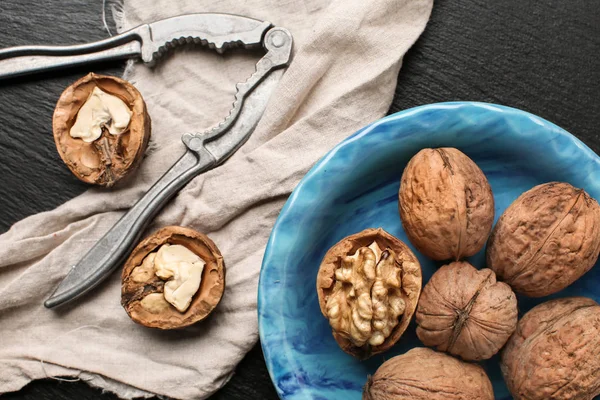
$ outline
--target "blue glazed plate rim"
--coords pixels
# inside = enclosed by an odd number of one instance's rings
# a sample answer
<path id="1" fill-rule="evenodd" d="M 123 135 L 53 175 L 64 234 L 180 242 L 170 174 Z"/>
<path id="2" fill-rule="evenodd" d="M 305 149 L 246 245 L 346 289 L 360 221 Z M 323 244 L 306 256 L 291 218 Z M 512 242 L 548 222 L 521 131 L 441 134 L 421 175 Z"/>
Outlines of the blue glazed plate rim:
<path id="1" fill-rule="evenodd" d="M 355 146 L 359 140 L 377 127 L 390 124 L 395 125 L 406 119 L 418 118 L 420 114 L 429 112 L 433 110 L 460 110 L 484 108 L 489 111 L 501 113 L 506 117 L 526 117 L 570 141 L 572 145 L 578 148 L 582 155 L 594 161 L 600 166 L 600 159 L 586 144 L 562 128 L 547 120 L 523 110 L 491 103 L 464 101 L 435 103 L 419 106 L 398 112 L 382 118 L 369 124 L 345 139 L 324 155 L 308 172 L 301 180 L 291 194 L 281 211 L 273 227 L 264 255 L 259 279 L 258 292 L 258 325 L 262 348 L 268 371 L 272 381 L 280 398 L 285 399 L 285 395 L 281 391 L 277 384 L 274 368 L 275 360 L 280 364 L 294 364 L 294 360 L 289 358 L 289 354 L 285 351 L 271 351 L 269 342 L 266 338 L 266 316 L 272 319 L 279 315 L 282 328 L 285 324 L 285 318 L 272 307 L 266 307 L 269 298 L 264 297 L 266 291 L 264 287 L 268 284 L 265 276 L 268 270 L 276 265 L 273 261 L 276 251 L 274 250 L 280 228 L 289 215 L 297 197 L 301 195 L 303 190 L 339 151 L 347 146 Z M 285 338 L 285 328 L 280 332 Z"/>

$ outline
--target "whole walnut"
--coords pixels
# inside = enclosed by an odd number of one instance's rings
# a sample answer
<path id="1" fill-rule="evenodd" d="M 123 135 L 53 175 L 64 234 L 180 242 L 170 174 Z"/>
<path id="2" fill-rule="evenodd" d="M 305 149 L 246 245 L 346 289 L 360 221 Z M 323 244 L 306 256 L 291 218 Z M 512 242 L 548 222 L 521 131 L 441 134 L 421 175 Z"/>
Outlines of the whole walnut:
<path id="1" fill-rule="evenodd" d="M 322 314 L 329 320 L 335 340 L 344 351 L 360 359 L 364 359 L 388 349 L 396 343 L 405 331 L 415 311 L 421 290 L 422 278 L 420 265 L 416 257 L 403 242 L 381 229 L 368 229 L 345 238 L 328 250 L 320 266 L 317 278 L 317 293 Z"/>
<path id="2" fill-rule="evenodd" d="M 466 262 L 454 262 L 439 268 L 424 287 L 416 313 L 417 335 L 424 344 L 460 357 L 467 361 L 489 359 L 502 348 L 516 328 L 518 315 L 516 296 L 508 285 L 497 281 L 494 272 L 489 269 L 478 270 Z"/>
<path id="3" fill-rule="evenodd" d="M 493 400 L 494 396 L 491 382 L 485 372 L 479 365 L 465 362 L 445 354 L 437 352 L 427 348 L 413 348 L 405 354 L 391 358 L 382 364 L 373 376 L 369 377 L 363 391 L 363 400 L 405 400 Z"/>
<path id="4" fill-rule="evenodd" d="M 506 383 L 515 400 L 591 400 L 600 394 L 600 306 L 592 299 L 581 297 L 573 297 L 552 300 L 536 306 L 523 316 L 502 354 L 501 367 Z"/>
<path id="5" fill-rule="evenodd" d="M 494 201 L 490 185 L 480 168 L 467 156 L 455 148 L 438 148 L 434 149 L 423 149 L 412 158 L 403 172 L 399 193 L 399 210 L 403 226 L 410 240 L 421 253 L 435 260 L 455 260 L 474 255 L 483 247 L 491 231 L 494 218 Z"/>
<path id="6" fill-rule="evenodd" d="M 582 189 L 577 189 L 567 183 L 552 182 L 537 186 L 519 196 L 505 211 L 498 221 L 489 240 L 487 251 L 487 266 L 495 271 L 499 279 L 508 283 L 516 292 L 532 297 L 540 297 L 555 293 L 570 285 L 588 271 L 596 262 L 600 249 L 600 205 Z"/>

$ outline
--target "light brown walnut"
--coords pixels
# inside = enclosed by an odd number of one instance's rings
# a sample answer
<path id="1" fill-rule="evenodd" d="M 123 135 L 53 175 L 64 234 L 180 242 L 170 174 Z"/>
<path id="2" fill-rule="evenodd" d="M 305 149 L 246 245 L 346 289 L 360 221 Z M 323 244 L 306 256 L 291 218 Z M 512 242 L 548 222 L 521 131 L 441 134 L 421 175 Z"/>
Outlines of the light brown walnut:
<path id="1" fill-rule="evenodd" d="M 399 211 L 404 229 L 409 239 L 420 252 L 435 260 L 455 260 L 474 255 L 483 247 L 492 228 L 494 216 L 494 201 L 490 185 L 480 168 L 467 156 L 455 148 L 422 149 L 410 160 L 402 175 L 399 193 Z"/>
<path id="2" fill-rule="evenodd" d="M 517 329 L 508 342 L 502 354 L 501 367 L 505 381 L 515 400 L 591 400 L 600 394 L 600 306 L 592 299 L 581 297 L 571 297 L 552 300 L 538 305 L 525 314 L 518 324 Z"/>
<path id="3" fill-rule="evenodd" d="M 317 279 L 317 290 L 322 313 L 329 321 L 335 339 L 343 350 L 359 358 L 363 359 L 386 350 L 398 341 L 413 316 L 421 289 L 421 270 L 417 259 L 407 246 L 399 240 L 381 229 L 368 229 L 357 234 L 345 238 L 330 249 L 321 264 Z"/>
<path id="4" fill-rule="evenodd" d="M 222 255 L 212 240 L 205 235 L 191 229 L 177 226 L 168 226 L 157 231 L 142 241 L 132 252 L 125 264 L 122 273 L 122 287 L 121 304 L 134 322 L 150 327 L 162 329 L 181 328 L 205 319 L 220 302 L 225 288 L 225 268 Z M 203 266 L 199 285 L 190 300 L 186 294 L 183 299 L 174 298 L 173 292 L 178 293 L 177 291 L 188 277 L 184 272 L 173 271 L 174 275 L 164 276 L 164 267 L 156 265 L 158 251 L 177 245 L 183 246 L 202 260 Z M 177 268 L 186 263 L 179 262 L 172 265 Z M 169 292 L 167 285 L 173 285 L 173 291 Z"/>
<path id="5" fill-rule="evenodd" d="M 110 187 L 136 168 L 141 161 L 149 141 L 151 130 L 151 121 L 146 109 L 146 105 L 141 95 L 133 85 L 120 78 L 90 73 L 66 88 L 60 97 L 56 105 L 53 117 L 53 130 L 54 138 L 59 155 L 74 175 L 79 179 L 87 183 Z M 121 100 L 129 107 L 131 114 L 129 123 L 122 133 L 116 134 L 109 134 L 109 125 L 103 125 L 101 136 L 91 142 L 86 142 L 81 138 L 71 136 L 71 128 L 75 125 L 79 112 L 93 93 L 95 89 L 99 89 L 109 95 L 114 96 Z"/>
<path id="6" fill-rule="evenodd" d="M 593 267 L 600 251 L 600 205 L 582 189 L 578 189 L 567 183 L 553 182 L 537 186 L 522 194 L 507 208 L 498 221 L 489 239 L 487 250 L 487 266 L 494 270 L 499 279 L 509 284 L 515 292 L 532 297 L 541 297 L 558 292 L 571 284 Z"/>
<path id="7" fill-rule="evenodd" d="M 466 262 L 453 262 L 437 270 L 423 289 L 416 314 L 417 336 L 426 345 L 462 358 L 468 361 L 473 361 L 489 359 L 501 349 L 514 331 L 517 324 L 518 313 L 516 296 L 508 285 L 497 281 L 494 272 L 489 269 L 478 270 Z"/>
<path id="8" fill-rule="evenodd" d="M 491 382 L 483 369 L 479 365 L 465 362 L 445 354 L 426 348 L 414 348 L 405 354 L 391 358 L 382 364 L 371 378 L 369 377 L 363 391 L 363 400 L 493 400 L 494 396 Z"/>

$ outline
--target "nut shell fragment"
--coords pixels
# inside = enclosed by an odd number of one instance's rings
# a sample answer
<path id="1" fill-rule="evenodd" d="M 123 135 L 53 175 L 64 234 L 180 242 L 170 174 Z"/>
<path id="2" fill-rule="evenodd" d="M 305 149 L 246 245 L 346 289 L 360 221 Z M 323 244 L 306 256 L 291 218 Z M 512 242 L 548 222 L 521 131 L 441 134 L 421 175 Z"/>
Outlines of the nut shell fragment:
<path id="1" fill-rule="evenodd" d="M 420 264 L 415 256 L 403 242 L 381 229 L 368 229 L 342 239 L 327 252 L 320 266 L 317 278 L 317 290 L 320 307 L 324 316 L 329 320 L 335 340 L 344 351 L 360 359 L 364 359 L 388 349 L 397 342 L 406 329 L 415 311 L 421 290 L 422 280 Z M 353 279 L 356 274 L 361 274 L 361 279 Z M 374 252 L 380 253 L 378 263 Z"/>
<path id="2" fill-rule="evenodd" d="M 518 315 L 516 296 L 508 285 L 497 281 L 494 272 L 489 269 L 478 270 L 466 262 L 454 262 L 441 268 L 433 274 L 423 290 L 416 313 L 417 335 L 424 344 L 460 357 L 469 361 L 489 359 L 502 348 L 516 328 Z"/>
<path id="3" fill-rule="evenodd" d="M 363 392 L 362 400 L 494 400 L 492 385 L 487 375 L 479 365 L 465 362 L 445 354 L 426 348 L 413 348 L 405 354 L 391 358 L 382 364 L 371 378 L 369 377 Z"/>
<path id="4" fill-rule="evenodd" d="M 222 255 L 212 240 L 203 234 L 188 228 L 173 226 L 168 226 L 159 230 L 142 241 L 133 251 L 124 266 L 122 273 L 122 291 L 121 304 L 133 321 L 146 326 L 163 329 L 181 328 L 202 320 L 208 316 L 221 300 L 225 286 L 225 269 Z M 205 264 L 199 289 L 193 297 L 190 305 L 184 313 L 180 312 L 165 300 L 163 295 L 165 282 L 155 275 L 148 273 L 148 258 L 155 257 L 156 251 L 164 244 L 185 246 L 201 258 Z"/>
<path id="5" fill-rule="evenodd" d="M 567 183 L 553 182 L 537 186 L 522 194 L 507 208 L 498 221 L 489 240 L 487 250 L 487 266 L 494 270 L 499 279 L 509 284 L 515 292 L 532 297 L 540 297 L 558 292 L 571 284 L 593 267 L 600 251 L 600 205 L 582 189 L 578 189 Z"/>
<path id="6" fill-rule="evenodd" d="M 58 153 L 67 166 L 76 177 L 87 183 L 110 187 L 138 166 L 142 159 L 150 138 L 151 122 L 142 96 L 132 84 L 120 78 L 91 73 L 66 88 L 58 100 L 53 117 L 53 132 Z M 109 94 L 120 98 L 130 109 L 132 113 L 128 129 L 116 136 L 105 131 L 100 138 L 90 143 L 86 142 L 79 138 L 74 138 L 70 135 L 70 131 L 77 118 L 78 113 L 96 87 Z"/>
<path id="7" fill-rule="evenodd" d="M 403 173 L 399 193 L 399 210 L 403 226 L 410 240 L 421 253 L 435 260 L 455 260 L 474 255 L 483 247 L 491 231 L 494 217 L 494 201 L 490 185 L 480 168 L 467 156 L 455 148 L 422 149 L 410 160 Z"/>
<path id="8" fill-rule="evenodd" d="M 591 400 L 600 394 L 600 306 L 592 299 L 581 297 L 571 297 L 552 300 L 538 305 L 525 314 L 518 324 L 517 329 L 507 344 L 502 354 L 501 367 L 507 385 L 515 400 Z"/>

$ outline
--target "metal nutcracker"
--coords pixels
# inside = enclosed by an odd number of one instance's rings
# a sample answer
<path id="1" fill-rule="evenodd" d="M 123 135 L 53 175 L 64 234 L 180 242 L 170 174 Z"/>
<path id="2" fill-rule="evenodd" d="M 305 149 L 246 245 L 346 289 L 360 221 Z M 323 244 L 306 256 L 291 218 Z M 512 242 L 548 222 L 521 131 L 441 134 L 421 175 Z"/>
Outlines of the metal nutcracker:
<path id="1" fill-rule="evenodd" d="M 25 46 L 9 48 L 0 50 L 0 79 L 100 61 L 128 58 L 138 58 L 151 65 L 171 47 L 187 43 L 198 43 L 222 53 L 231 47 L 262 48 L 267 52 L 257 63 L 256 70 L 246 82 L 238 84 L 232 111 L 218 127 L 199 133 L 186 133 L 181 137 L 187 151 L 105 235 L 71 269 L 52 295 L 44 304 L 49 308 L 58 306 L 74 299 L 89 291 L 110 275 L 113 270 L 122 264 L 140 237 L 143 230 L 160 209 L 187 183 L 194 177 L 221 164 L 244 144 L 254 130 L 264 111 L 269 98 L 284 72 L 291 58 L 292 36 L 286 29 L 274 26 L 268 22 L 235 15 L 207 13 L 178 16 L 143 25 L 108 39 L 87 44 L 71 46 Z"/>

